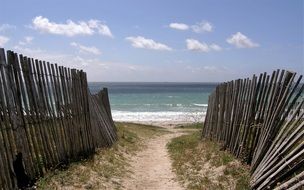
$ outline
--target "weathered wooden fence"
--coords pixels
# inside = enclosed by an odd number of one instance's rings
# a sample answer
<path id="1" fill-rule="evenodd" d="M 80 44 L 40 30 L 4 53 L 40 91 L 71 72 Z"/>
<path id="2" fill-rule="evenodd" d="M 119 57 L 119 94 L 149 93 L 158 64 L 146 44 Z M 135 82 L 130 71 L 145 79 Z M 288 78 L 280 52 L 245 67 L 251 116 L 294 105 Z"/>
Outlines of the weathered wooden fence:
<path id="1" fill-rule="evenodd" d="M 94 143 L 95 147 L 100 147 L 109 146 L 113 144 L 113 142 L 115 142 L 117 138 L 116 134 L 116 130 L 112 117 L 109 100 L 108 96 L 108 92 L 106 88 L 105 88 L 97 94 L 95 95 L 91 95 L 91 98 L 89 98 L 90 116 L 91 120 L 92 132 L 92 136 L 94 140 Z M 102 103 L 102 106 L 99 105 Z"/>
<path id="2" fill-rule="evenodd" d="M 95 95 L 90 95 L 87 84 L 86 73 L 75 69 L 71 69 L 59 66 L 44 61 L 36 60 L 9 51 L 5 54 L 4 49 L 0 48 L 0 165 L 0 189 L 15 189 L 26 186 L 30 182 L 43 175 L 47 170 L 93 154 L 98 147 L 110 146 L 116 139 L 116 133 L 114 124 L 112 118 L 106 89 Z"/>
<path id="3" fill-rule="evenodd" d="M 296 189 L 304 186 L 304 112 L 303 108 L 304 100 L 302 92 L 303 92 L 304 85 L 300 83 L 302 76 L 295 80 L 296 73 L 282 70 L 281 72 L 278 70 L 273 72 L 271 76 L 263 73 L 258 77 L 254 75 L 251 79 L 240 79 L 220 84 L 216 89 L 209 97 L 208 108 L 203 131 L 201 136 L 220 142 L 224 148 L 251 166 L 251 179 L 250 184 L 253 189 L 284 189 L 288 188 L 292 189 Z"/>

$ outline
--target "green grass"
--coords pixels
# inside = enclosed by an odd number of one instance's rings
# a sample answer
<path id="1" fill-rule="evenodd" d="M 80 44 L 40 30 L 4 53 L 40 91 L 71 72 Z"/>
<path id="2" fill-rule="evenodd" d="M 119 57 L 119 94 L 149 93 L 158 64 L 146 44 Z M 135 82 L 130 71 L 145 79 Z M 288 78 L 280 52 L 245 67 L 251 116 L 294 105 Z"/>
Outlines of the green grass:
<path id="1" fill-rule="evenodd" d="M 38 180 L 36 184 L 38 189 L 57 189 L 66 188 L 95 189 L 120 189 L 122 188 L 120 179 L 128 172 L 128 161 L 126 157 L 131 156 L 137 151 L 143 148 L 143 140 L 146 139 L 151 138 L 157 135 L 161 135 L 168 132 L 162 128 L 152 126 L 129 123 L 116 123 L 119 140 L 110 148 L 105 148 L 99 149 L 92 159 L 85 160 L 73 163 L 72 162 L 66 170 L 58 169 L 50 172 L 44 177 Z"/>
<path id="2" fill-rule="evenodd" d="M 193 123 L 189 124 L 185 124 L 176 126 L 175 128 L 186 129 L 202 129 L 203 127 L 203 123 Z"/>
<path id="3" fill-rule="evenodd" d="M 173 168 L 177 175 L 179 180 L 189 189 L 249 189 L 249 171 L 247 167 L 235 161 L 234 157 L 226 151 L 220 151 L 219 145 L 209 140 L 201 140 L 201 131 L 198 130 L 194 132 L 175 138 L 167 145 L 171 158 L 173 161 Z"/>

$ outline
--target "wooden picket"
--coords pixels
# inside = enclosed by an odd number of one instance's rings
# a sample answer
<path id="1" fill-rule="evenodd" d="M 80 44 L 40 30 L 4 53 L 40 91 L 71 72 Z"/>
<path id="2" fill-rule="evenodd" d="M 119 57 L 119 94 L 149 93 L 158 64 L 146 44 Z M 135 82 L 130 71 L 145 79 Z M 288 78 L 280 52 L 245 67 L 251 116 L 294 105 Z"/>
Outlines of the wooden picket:
<path id="1" fill-rule="evenodd" d="M 296 73 L 282 70 L 281 72 L 278 70 L 269 75 L 262 73 L 258 77 L 254 75 L 251 79 L 240 79 L 220 84 L 216 89 L 209 97 L 208 107 L 202 137 L 218 141 L 223 145 L 224 149 L 228 150 L 237 157 L 251 166 L 251 179 L 250 184 L 253 189 L 280 189 L 301 187 L 303 185 L 304 143 L 304 117 L 303 103 L 304 105 L 303 93 L 304 85 L 300 83 L 302 76 L 295 80 Z"/>
<path id="2" fill-rule="evenodd" d="M 0 48 L 0 163 L 0 189 L 17 189 L 28 185 L 39 177 L 44 175 L 46 171 L 59 166 L 68 164 L 72 161 L 79 160 L 94 153 L 97 148 L 108 146 L 112 145 L 117 139 L 115 126 L 112 119 L 107 91 L 107 88 L 95 95 L 91 95 L 88 89 L 86 74 L 82 71 L 67 68 L 21 55 L 19 55 L 11 51 L 5 53 L 4 49 Z"/>

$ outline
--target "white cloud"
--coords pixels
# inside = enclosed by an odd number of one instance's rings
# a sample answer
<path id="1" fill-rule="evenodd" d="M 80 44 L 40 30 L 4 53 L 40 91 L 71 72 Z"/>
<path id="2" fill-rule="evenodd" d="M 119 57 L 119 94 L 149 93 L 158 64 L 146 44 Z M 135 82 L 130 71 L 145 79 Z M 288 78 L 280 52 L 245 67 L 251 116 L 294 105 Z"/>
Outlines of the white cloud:
<path id="1" fill-rule="evenodd" d="M 206 21 L 201 21 L 203 22 L 197 23 L 196 24 L 191 26 L 192 30 L 197 33 L 210 32 L 212 32 L 213 28 L 213 25 L 210 23 Z"/>
<path id="2" fill-rule="evenodd" d="M 12 29 L 16 29 L 16 26 L 8 24 L 4 24 L 0 25 L 0 32 L 2 32 Z"/>
<path id="3" fill-rule="evenodd" d="M 23 46 L 15 46 L 12 50 L 24 55 L 24 56 L 31 57 L 35 59 L 42 60 L 52 63 L 56 63 L 61 66 L 78 69 L 83 69 L 87 73 L 88 81 L 123 81 L 127 80 L 134 81 L 139 81 L 143 77 L 147 77 L 147 73 L 142 72 L 144 66 L 127 63 L 117 60 L 101 60 L 95 57 L 91 57 L 91 55 L 68 54 L 55 52 L 42 49 L 38 48 L 26 48 Z M 152 75 L 153 77 L 156 75 Z"/>
<path id="4" fill-rule="evenodd" d="M 19 45 L 26 45 L 32 43 L 32 42 L 34 38 L 35 37 L 30 36 L 26 36 L 26 38 L 25 36 L 23 41 L 19 41 Z"/>
<path id="5" fill-rule="evenodd" d="M 192 39 L 187 39 L 186 42 L 187 49 L 193 51 L 204 52 L 208 52 L 212 50 L 217 51 L 221 51 L 222 49 L 219 45 L 212 43 L 214 44 L 209 45 L 204 42 L 199 42 L 198 40 Z"/>
<path id="6" fill-rule="evenodd" d="M 98 20 L 80 21 L 76 23 L 71 20 L 67 20 L 64 24 L 60 23 L 50 22 L 49 19 L 41 16 L 37 16 L 32 20 L 33 28 L 42 32 L 43 32 L 60 35 L 65 35 L 71 37 L 71 36 L 80 35 L 92 35 L 96 33 L 98 33 L 105 36 L 112 37 L 114 37 L 113 36 L 108 26 L 104 24 L 102 24 L 102 22 Z"/>
<path id="7" fill-rule="evenodd" d="M 80 69 L 85 67 L 89 64 L 93 62 L 91 58 L 85 59 L 80 57 L 76 55 L 59 53 L 46 51 L 39 48 L 29 48 L 22 46 L 14 46 L 13 49 L 15 51 L 19 54 L 23 54 L 25 56 L 40 60 L 46 61 L 52 63 L 58 63 L 58 65 L 59 65 L 71 68 L 75 68 Z"/>
<path id="8" fill-rule="evenodd" d="M 192 39 L 188 39 L 186 40 L 187 48 L 187 49 L 193 51 L 208 52 L 210 50 L 207 44 L 203 42 L 204 43 L 202 43 L 197 40 Z"/>
<path id="9" fill-rule="evenodd" d="M 138 69 L 136 66 L 132 65 L 131 65 L 127 67 L 128 69 L 133 71 L 137 71 Z"/>
<path id="10" fill-rule="evenodd" d="M 197 64 L 201 66 L 195 66 L 188 61 L 180 64 L 170 61 L 167 63 L 163 62 L 163 67 L 158 67 L 154 65 L 146 65 L 134 63 L 129 63 L 118 59 L 116 60 L 102 60 L 95 57 L 91 57 L 91 55 L 70 54 L 66 53 L 59 53 L 59 51 L 51 51 L 34 47 L 27 49 L 23 45 L 18 49 L 11 49 L 26 56 L 52 63 L 56 63 L 59 65 L 71 68 L 82 69 L 87 73 L 88 81 L 136 81 L 150 81 L 156 82 L 167 81 L 171 82 L 178 81 L 188 82 L 193 81 L 223 81 L 236 75 L 235 70 L 229 70 L 224 67 L 218 65 L 222 64 L 216 63 L 211 63 Z"/>
<path id="11" fill-rule="evenodd" d="M 223 49 L 218 45 L 213 43 L 213 45 L 212 43 L 209 47 L 213 50 L 217 51 L 221 51 Z"/>
<path id="12" fill-rule="evenodd" d="M 27 43 L 31 43 L 34 38 L 31 36 L 27 36 L 26 35 L 25 40 Z"/>
<path id="13" fill-rule="evenodd" d="M 249 48 L 258 47 L 259 45 L 259 44 L 254 42 L 249 38 L 240 32 L 238 32 L 234 34 L 233 35 L 225 41 L 229 42 L 228 43 L 233 45 L 237 47 L 238 48 Z"/>
<path id="14" fill-rule="evenodd" d="M 218 68 L 214 66 L 205 66 L 202 68 L 206 71 L 214 72 L 219 70 L 218 69 Z"/>
<path id="15" fill-rule="evenodd" d="M 174 29 L 181 30 L 188 30 L 189 28 L 190 27 L 186 24 L 182 23 L 170 23 L 169 27 Z"/>
<path id="16" fill-rule="evenodd" d="M 220 74 L 230 72 L 230 71 L 227 67 L 223 66 L 216 66 L 210 65 L 204 66 L 194 67 L 190 65 L 187 65 L 186 68 L 188 70 L 192 73 L 199 73 L 204 74 L 202 73 L 206 74 L 215 73 Z"/>
<path id="17" fill-rule="evenodd" d="M 3 47 L 10 39 L 9 38 L 4 36 L 0 36 L 0 46 Z"/>
<path id="18" fill-rule="evenodd" d="M 84 46 L 75 42 L 72 42 L 70 45 L 76 48 L 82 53 L 89 53 L 97 55 L 100 55 L 101 53 L 101 51 L 97 48 L 93 46 L 92 47 Z"/>
<path id="19" fill-rule="evenodd" d="M 44 51 L 39 48 L 29 48 L 21 46 L 16 45 L 16 46 L 13 47 L 14 51 L 17 51 L 17 53 L 24 54 L 24 56 L 28 56 L 36 58 L 43 58 L 43 57 L 39 55 L 45 53 Z M 39 57 L 36 57 L 37 56 Z"/>
<path id="20" fill-rule="evenodd" d="M 108 26 L 104 24 L 100 23 L 102 22 L 98 20 L 90 20 L 89 22 L 88 20 L 89 26 L 90 28 L 95 29 L 97 30 L 99 34 L 104 35 L 109 37 L 113 37 L 113 36 Z"/>
<path id="21" fill-rule="evenodd" d="M 138 37 L 127 37 L 126 40 L 130 41 L 132 46 L 136 48 L 152 49 L 155 50 L 163 50 L 170 51 L 173 49 L 168 46 L 164 44 L 153 41 L 155 40 L 145 38 L 141 36 L 136 36 Z"/>
<path id="22" fill-rule="evenodd" d="M 74 59 L 74 61 L 85 67 L 89 65 L 90 63 L 95 62 L 91 59 L 85 59 L 79 56 L 76 56 Z"/>
<path id="23" fill-rule="evenodd" d="M 23 41 L 19 41 L 19 43 L 18 44 L 22 46 L 25 46 L 27 44 Z"/>

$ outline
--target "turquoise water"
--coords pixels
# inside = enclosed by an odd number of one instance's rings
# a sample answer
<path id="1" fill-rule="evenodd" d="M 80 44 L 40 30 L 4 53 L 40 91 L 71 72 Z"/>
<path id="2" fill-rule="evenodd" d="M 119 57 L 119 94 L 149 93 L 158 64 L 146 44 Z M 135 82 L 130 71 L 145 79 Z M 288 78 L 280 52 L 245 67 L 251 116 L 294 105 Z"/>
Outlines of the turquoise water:
<path id="1" fill-rule="evenodd" d="M 217 84 L 215 83 L 113 83 L 91 82 L 89 86 L 91 93 L 96 93 L 104 87 L 108 88 L 112 113 L 114 120 L 119 121 L 202 121 L 206 113 L 209 95 L 215 88 Z"/>

